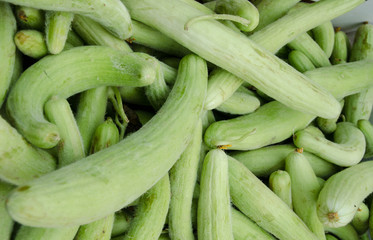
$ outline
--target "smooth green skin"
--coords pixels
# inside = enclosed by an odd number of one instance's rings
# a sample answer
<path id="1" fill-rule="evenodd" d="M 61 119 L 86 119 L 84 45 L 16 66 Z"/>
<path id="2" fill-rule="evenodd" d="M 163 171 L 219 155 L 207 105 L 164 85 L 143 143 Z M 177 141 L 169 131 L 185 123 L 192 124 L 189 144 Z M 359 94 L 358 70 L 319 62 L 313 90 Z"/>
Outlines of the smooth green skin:
<path id="1" fill-rule="evenodd" d="M 269 234 L 261 228 L 250 219 L 243 214 L 239 211 L 232 207 L 231 209 L 232 219 L 232 229 L 234 237 L 235 240 L 246 240 L 250 239 L 255 240 L 272 240 L 275 238 Z"/>
<path id="2" fill-rule="evenodd" d="M 339 119 L 339 117 L 337 118 L 331 119 L 317 118 L 316 121 L 317 125 L 322 132 L 326 134 L 330 134 L 334 132 L 337 128 L 337 123 Z M 340 102 L 343 110 L 343 108 L 345 103 L 345 101 L 343 98 Z"/>
<path id="3" fill-rule="evenodd" d="M 27 226 L 22 225 L 18 231 L 15 240 L 72 240 L 76 234 L 78 230 L 79 226 L 64 228 L 35 228 Z"/>
<path id="4" fill-rule="evenodd" d="M 153 118 L 138 131 L 128 136 L 126 140 L 47 175 L 17 189 L 9 198 L 8 209 L 13 218 L 24 224 L 45 227 L 53 227 L 85 224 L 101 218 L 124 207 L 132 202 L 153 186 L 161 177 L 165 175 L 177 160 L 186 147 L 201 113 L 207 86 L 207 66 L 204 60 L 194 55 L 188 55 L 182 59 L 179 69 L 178 78 L 167 100 L 164 105 Z"/>
<path id="5" fill-rule="evenodd" d="M 253 113 L 228 120 L 224 120 L 213 123 L 207 129 L 204 136 L 204 141 L 208 146 L 212 148 L 223 145 L 232 145 L 227 148 L 230 150 L 251 150 L 260 148 L 272 144 L 280 142 L 288 138 L 296 131 L 304 128 L 314 119 L 314 115 L 307 114 L 291 109 L 276 101 L 271 102 L 263 105 Z"/>
<path id="6" fill-rule="evenodd" d="M 94 133 L 91 140 L 91 147 L 89 153 L 92 154 L 104 149 L 119 142 L 119 131 L 116 125 L 113 121 L 113 120 L 109 118 L 104 122 L 100 124 L 99 124 Z"/>
<path id="7" fill-rule="evenodd" d="M 132 220 L 132 218 L 129 214 L 122 210 L 123 211 L 119 211 L 114 214 L 114 220 L 112 229 L 111 234 L 112 237 L 115 237 L 120 235 L 126 232 L 128 229 Z"/>
<path id="8" fill-rule="evenodd" d="M 197 227 L 198 239 L 215 240 L 233 240 L 232 223 L 229 188 L 228 165 L 227 155 L 221 149 L 213 149 L 208 152 L 204 159 L 201 175 L 200 184 L 200 192 L 198 204 L 197 223 Z"/>
<path id="9" fill-rule="evenodd" d="M 66 99 L 57 96 L 53 96 L 50 100 L 45 103 L 44 108 L 45 114 L 49 121 L 57 126 L 61 138 L 58 144 L 58 167 L 60 168 L 67 165 L 84 158 L 86 154 L 84 150 L 83 142 L 74 116 L 69 103 Z"/>
<path id="10" fill-rule="evenodd" d="M 44 34 L 36 30 L 20 30 L 15 34 L 14 38 L 14 42 L 16 45 L 19 51 L 21 51 L 24 55 L 37 59 L 41 58 L 48 54 L 48 50 L 46 45 L 45 38 Z"/>
<path id="11" fill-rule="evenodd" d="M 18 51 L 16 51 L 15 63 L 14 65 L 12 77 L 10 85 L 10 89 L 13 85 L 18 79 L 22 73 L 23 71 L 23 58 L 22 54 Z"/>
<path id="12" fill-rule="evenodd" d="M 33 29 L 41 31 L 43 31 L 45 26 L 45 14 L 42 10 L 30 7 L 22 6 L 16 6 L 15 9 L 15 14 L 17 21 L 20 26 L 21 29 Z"/>
<path id="13" fill-rule="evenodd" d="M 346 40 L 347 40 L 345 32 L 341 31 L 337 31 L 335 34 L 335 40 L 332 54 L 330 58 L 331 59 L 331 63 L 334 65 L 345 63 L 347 62 L 349 55 L 348 50 L 348 46 Z"/>
<path id="14" fill-rule="evenodd" d="M 337 228 L 327 227 L 326 226 L 324 227 L 326 232 L 328 233 L 329 232 L 338 237 L 338 239 L 343 240 L 359 240 L 359 237 L 356 231 L 352 226 L 351 224 L 345 225 L 347 226 Z"/>
<path id="15" fill-rule="evenodd" d="M 269 146 L 250 151 L 242 152 L 244 151 L 235 151 L 230 153 L 230 157 L 231 156 L 242 163 L 254 174 L 259 177 L 268 177 L 273 172 L 277 170 L 284 169 L 285 165 L 285 159 L 288 154 L 296 149 L 296 147 L 290 144 L 284 144 L 282 145 L 277 145 Z M 311 165 L 315 174 L 319 177 L 326 178 L 336 173 L 339 169 L 334 165 L 308 152 L 302 153 L 307 156 L 307 159 Z"/>
<path id="16" fill-rule="evenodd" d="M 355 61 L 357 61 L 365 59 L 371 59 L 373 56 L 373 47 L 371 44 L 373 40 L 373 25 L 368 23 L 363 23 L 356 31 L 354 41 L 351 51 L 350 57 L 349 60 L 350 62 Z"/>
<path id="17" fill-rule="evenodd" d="M 364 157 L 367 158 L 372 157 L 373 155 L 373 126 L 370 122 L 370 121 L 363 119 L 364 120 L 359 120 L 357 123 L 357 127 L 362 131 L 365 137 L 366 143 L 366 149 Z"/>
<path id="18" fill-rule="evenodd" d="M 289 53 L 288 58 L 289 62 L 294 68 L 303 73 L 304 72 L 315 69 L 315 67 L 309 58 L 302 52 L 298 50 L 293 50 Z"/>
<path id="19" fill-rule="evenodd" d="M 14 42 L 13 38 L 16 32 L 16 21 L 14 16 L 10 5 L 6 3 L 0 3 L 0 23 L 1 21 L 0 30 L 0 67 L 1 71 L 0 78 L 0 107 L 1 107 L 5 99 L 10 85 L 12 81 L 13 72 L 15 67 L 16 57 L 16 46 Z"/>
<path id="20" fill-rule="evenodd" d="M 267 50 L 248 38 L 243 34 L 232 31 L 217 21 L 213 20 L 197 22 L 188 29 L 190 30 L 184 30 L 185 23 L 194 17 L 199 16 L 204 13 L 180 1 L 164 0 L 155 2 L 150 0 L 132 1 L 134 0 L 122 0 L 131 12 L 131 17 L 159 30 L 161 32 L 173 39 L 205 59 L 247 81 L 270 96 L 299 111 L 308 112 L 328 118 L 335 117 L 340 109 L 340 106 L 332 96 L 310 80 Z M 142 8 L 145 4 L 148 8 Z M 172 18 L 172 23 L 168 20 Z"/>
<path id="21" fill-rule="evenodd" d="M 74 17 L 74 14 L 70 12 L 59 12 L 47 11 L 45 16 L 46 20 L 45 27 L 46 42 L 48 50 L 51 54 L 57 54 L 61 52 L 64 48 L 70 28 L 71 28 L 71 23 Z"/>
<path id="22" fill-rule="evenodd" d="M 101 0 L 73 0 L 69 1 L 59 0 L 55 1 L 45 0 L 36 0 L 31 2 L 27 0 L 5 0 L 3 1 L 18 5 L 26 6 L 44 10 L 55 11 L 62 11 L 69 12 L 86 16 L 100 23 L 111 32 L 116 35 L 122 39 L 126 39 L 132 35 L 132 26 L 130 17 L 128 12 L 125 6 L 118 0 L 107 1 Z"/>
<path id="23" fill-rule="evenodd" d="M 246 19 L 250 21 L 250 23 L 246 26 L 240 23 L 235 23 L 235 24 L 240 30 L 245 32 L 249 32 L 255 29 L 259 23 L 259 14 L 258 10 L 251 2 L 244 0 L 217 0 L 216 3 L 215 8 L 215 12 L 218 13 L 225 14 L 229 14 L 239 16 Z"/>
<path id="24" fill-rule="evenodd" d="M 286 167 L 285 168 L 288 173 L 291 179 L 292 187 L 291 192 L 293 203 L 295 213 L 300 217 L 314 234 L 320 239 L 325 239 L 324 227 L 318 218 L 316 210 L 316 205 L 318 194 L 320 190 L 320 186 L 316 176 L 311 166 L 303 154 L 296 151 L 292 151 L 286 158 L 285 163 Z"/>
<path id="25" fill-rule="evenodd" d="M 366 145 L 364 134 L 355 126 L 351 123 L 345 122 L 337 123 L 337 128 L 333 135 L 333 141 L 326 139 L 318 128 L 311 126 L 308 127 L 295 133 L 293 137 L 293 141 L 296 146 L 314 154 L 336 165 L 344 167 L 352 166 L 360 162 L 364 156 Z"/>
<path id="26" fill-rule="evenodd" d="M 156 111 L 160 109 L 166 100 L 171 90 L 166 83 L 164 77 L 163 72 L 160 67 L 157 70 L 156 78 L 154 82 L 151 84 L 145 87 L 145 94 L 149 101 L 152 106 Z"/>
<path id="27" fill-rule="evenodd" d="M 39 177 L 56 169 L 56 161 L 52 156 L 42 150 L 32 147 L 7 121 L 0 117 L 0 135 L 2 136 L 0 139 L 0 178 L 5 181 L 16 185 L 20 185 Z"/>
<path id="28" fill-rule="evenodd" d="M 295 38 L 295 39 L 287 44 L 290 48 L 294 50 L 298 50 L 304 53 L 311 61 L 315 67 L 321 67 L 330 66 L 331 64 L 329 61 L 328 57 L 326 54 L 316 42 L 307 33 L 303 33 Z"/>
<path id="29" fill-rule="evenodd" d="M 326 240 L 339 240 L 337 238 L 332 235 L 328 234 L 324 235 L 326 236 Z"/>
<path id="30" fill-rule="evenodd" d="M 101 86 L 103 87 L 93 88 L 81 93 L 79 100 L 75 118 L 82 138 L 85 153 L 88 153 L 91 145 L 92 138 L 97 128 L 100 124 L 104 122 L 104 118 L 106 113 L 108 94 L 108 90 L 106 86 Z"/>
<path id="31" fill-rule="evenodd" d="M 114 218 L 114 214 L 110 214 L 110 215 L 104 218 L 80 227 L 78 232 L 74 239 L 79 240 L 97 239 L 102 240 L 110 240 L 111 238 L 111 231 L 113 226 Z"/>
<path id="32" fill-rule="evenodd" d="M 169 233 L 172 239 L 179 240 L 183 240 L 194 239 L 192 224 L 192 220 L 191 211 L 193 195 L 197 178 L 198 166 L 200 159 L 200 155 L 202 139 L 202 121 L 199 121 L 194 131 L 193 136 L 188 146 L 179 159 L 170 171 L 171 195 L 170 210 L 169 208 L 168 221 Z"/>
<path id="33" fill-rule="evenodd" d="M 167 174 L 159 180 L 156 184 L 141 197 L 136 211 L 136 216 L 131 223 L 130 227 L 127 234 L 123 239 L 125 240 L 129 240 L 158 239 L 161 234 L 165 221 L 169 207 L 170 200 L 171 194 L 170 183 L 168 174 Z"/>
<path id="34" fill-rule="evenodd" d="M 10 239 L 14 223 L 12 219 L 9 215 L 7 211 L 5 206 L 6 200 L 7 195 L 9 194 L 14 187 L 14 186 L 4 182 L 0 181 L 0 217 L 1 221 L 0 228 L 0 239 L 8 240 Z"/>
<path id="35" fill-rule="evenodd" d="M 133 34 L 129 41 L 139 44 L 171 55 L 182 57 L 191 52 L 170 38 L 166 36 L 160 32 L 136 20 L 132 20 L 133 28 Z"/>
<path id="36" fill-rule="evenodd" d="M 238 90 L 233 93 L 233 95 L 216 108 L 216 110 L 227 113 L 232 114 L 238 114 L 242 115 L 247 114 L 253 112 L 260 107 L 260 102 L 259 98 L 255 96 L 254 92 L 251 91 L 241 86 Z"/>
<path id="37" fill-rule="evenodd" d="M 370 213 L 369 209 L 366 204 L 362 203 L 359 207 L 354 217 L 351 222 L 352 225 L 355 229 L 359 235 L 361 235 L 365 233 L 368 230 L 369 226 L 369 213 Z"/>
<path id="38" fill-rule="evenodd" d="M 289 207 L 289 208 L 293 209 L 292 201 L 292 197 L 291 180 L 289 174 L 285 171 L 281 170 L 277 170 L 270 175 L 269 180 L 269 188 L 286 203 Z"/>
<path id="39" fill-rule="evenodd" d="M 108 47 L 96 46 L 88 46 L 86 47 L 78 47 L 65 51 L 60 54 L 46 57 L 36 63 L 30 67 L 23 73 L 10 92 L 7 102 L 7 109 L 17 128 L 31 143 L 42 148 L 50 148 L 56 145 L 60 138 L 59 133 L 56 126 L 46 121 L 43 115 L 43 105 L 50 97 L 57 94 L 63 98 L 67 98 L 75 94 L 91 88 L 102 86 L 142 86 L 151 84 L 155 78 L 157 62 L 154 58 L 142 53 L 136 53 L 124 54 Z M 69 75 L 65 76 L 68 70 Z"/>
<path id="40" fill-rule="evenodd" d="M 232 203 L 243 213 L 265 230 L 272 234 L 277 238 L 287 240 L 312 239 L 316 240 L 317 238 L 307 227 L 299 217 L 274 193 L 260 180 L 253 174 L 241 163 L 229 157 L 229 178 L 230 192 Z"/>
<path id="41" fill-rule="evenodd" d="M 325 53 L 328 58 L 331 56 L 334 46 L 335 33 L 334 28 L 331 21 L 325 21 L 327 22 L 323 23 L 316 27 L 312 29 L 313 37 L 320 47 Z"/>
<path id="42" fill-rule="evenodd" d="M 334 227 L 339 227 L 347 225 L 353 218 L 358 208 L 362 202 L 373 190 L 373 181 L 371 172 L 373 168 L 373 161 L 366 161 L 343 170 L 329 178 L 326 182 L 318 197 L 317 207 L 318 215 L 321 221 L 325 226 Z"/>

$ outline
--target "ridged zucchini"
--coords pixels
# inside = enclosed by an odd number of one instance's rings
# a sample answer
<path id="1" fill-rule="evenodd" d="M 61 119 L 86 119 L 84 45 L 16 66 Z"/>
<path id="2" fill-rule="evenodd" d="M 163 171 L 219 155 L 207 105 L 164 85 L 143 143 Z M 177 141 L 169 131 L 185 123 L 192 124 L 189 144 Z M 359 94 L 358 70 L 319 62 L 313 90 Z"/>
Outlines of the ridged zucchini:
<path id="1" fill-rule="evenodd" d="M 46 14 L 45 32 L 46 38 L 46 43 L 48 50 L 51 54 L 57 54 L 61 52 L 64 48 L 71 25 L 72 19 L 73 21 L 74 14 L 69 12 L 61 12 L 47 11 Z"/>

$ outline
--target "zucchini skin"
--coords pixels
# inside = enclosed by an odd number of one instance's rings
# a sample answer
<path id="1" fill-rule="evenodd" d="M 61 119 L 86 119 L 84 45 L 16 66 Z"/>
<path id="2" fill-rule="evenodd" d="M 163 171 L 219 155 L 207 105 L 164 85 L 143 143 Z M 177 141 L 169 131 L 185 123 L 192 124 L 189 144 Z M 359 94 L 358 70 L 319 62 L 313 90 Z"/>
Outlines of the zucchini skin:
<path id="1" fill-rule="evenodd" d="M 21 29 L 33 29 L 41 31 L 43 31 L 45 26 L 45 14 L 42 10 L 30 7 L 22 6 L 16 6 L 15 9 L 15 15 L 18 23 Z"/>
<path id="2" fill-rule="evenodd" d="M 369 210 L 368 206 L 364 203 L 361 203 L 354 217 L 351 222 L 352 225 L 358 234 L 361 235 L 368 231 L 369 225 Z"/>
<path id="3" fill-rule="evenodd" d="M 270 189 L 286 203 L 289 207 L 289 208 L 293 209 L 292 198 L 291 182 L 290 175 L 285 171 L 281 170 L 277 170 L 270 175 L 269 180 L 269 185 Z"/>
<path id="4" fill-rule="evenodd" d="M 194 55 L 188 55 L 182 59 L 179 69 L 177 80 L 165 104 L 152 119 L 139 130 L 126 138 L 126 140 L 51 173 L 44 177 L 30 182 L 14 191 L 9 198 L 7 206 L 11 216 L 21 223 L 33 226 L 46 227 L 58 227 L 80 225 L 99 219 L 128 205 L 153 186 L 160 178 L 164 176 L 177 160 L 186 147 L 202 111 L 207 85 L 207 66 L 204 60 Z"/>
<path id="5" fill-rule="evenodd" d="M 11 239 L 11 235 L 14 223 L 13 219 L 11 218 L 6 209 L 5 206 L 7 196 L 11 191 L 14 187 L 13 185 L 0 181 L 0 217 L 1 221 L 0 228 L 0 239 L 7 240 Z"/>
<path id="6" fill-rule="evenodd" d="M 27 226 L 22 225 L 20 229 L 19 229 L 15 238 L 15 240 L 69 240 L 73 239 L 76 234 L 78 230 L 79 226 L 63 228 L 35 228 Z"/>
<path id="7" fill-rule="evenodd" d="M 332 54 L 331 57 L 331 61 L 333 65 L 342 64 L 342 63 L 346 63 L 349 57 L 348 44 L 349 44 L 347 41 L 348 39 L 345 32 L 341 31 L 338 29 L 337 28 L 335 35 L 335 41 Z"/>
<path id="8" fill-rule="evenodd" d="M 14 85 L 7 100 L 7 109 L 17 128 L 28 141 L 37 146 L 43 148 L 50 148 L 56 145 L 59 140 L 59 133 L 56 126 L 46 121 L 43 115 L 43 104 L 52 96 L 58 94 L 60 97 L 65 98 L 88 89 L 101 86 L 116 85 L 142 86 L 148 85 L 154 81 L 156 71 L 157 61 L 148 55 L 140 53 L 132 53 L 125 55 L 110 48 L 99 46 L 88 46 L 84 47 L 78 47 L 65 51 L 60 54 L 46 57 L 34 64 L 25 71 Z M 69 71 L 70 74 L 67 78 L 65 72 Z"/>
<path id="9" fill-rule="evenodd" d="M 303 73 L 304 72 L 315 69 L 315 67 L 308 57 L 305 54 L 298 50 L 294 50 L 289 53 L 288 58 L 290 65 L 292 65 L 294 68 Z"/>
<path id="10" fill-rule="evenodd" d="M 47 11 L 46 14 L 45 32 L 46 38 L 46 43 L 48 50 L 51 54 L 57 54 L 61 52 L 64 48 L 74 15 L 73 13 L 67 12 L 59 12 Z"/>
<path id="11" fill-rule="evenodd" d="M 366 141 L 366 149 L 364 157 L 367 158 L 372 157 L 373 155 L 373 125 L 368 120 L 362 119 L 357 122 L 357 126 L 363 133 L 365 137 Z"/>
<path id="12" fill-rule="evenodd" d="M 315 40 L 321 48 L 325 53 L 329 59 L 331 55 L 333 50 L 334 44 L 335 35 L 334 28 L 331 21 L 326 21 L 326 22 L 312 29 L 312 32 Z"/>
<path id="13" fill-rule="evenodd" d="M 341 227 L 347 225 L 353 218 L 358 208 L 362 202 L 373 190 L 373 182 L 372 177 L 373 161 L 366 161 L 343 170 L 329 178 L 326 182 L 318 197 L 317 208 L 318 215 L 322 223 L 326 226 L 333 228 Z"/>
<path id="14" fill-rule="evenodd" d="M 336 228 L 330 227 L 325 226 L 325 230 L 327 233 L 331 233 L 336 236 L 341 240 L 358 240 L 360 239 L 356 231 L 351 224 L 347 224 L 346 226 Z"/>
<path id="15" fill-rule="evenodd" d="M 15 34 L 14 38 L 14 42 L 16 45 L 19 51 L 23 53 L 25 55 L 31 57 L 35 59 L 39 59 L 47 55 L 48 51 L 47 46 L 45 41 L 45 37 L 43 33 L 36 30 L 20 30 Z"/>

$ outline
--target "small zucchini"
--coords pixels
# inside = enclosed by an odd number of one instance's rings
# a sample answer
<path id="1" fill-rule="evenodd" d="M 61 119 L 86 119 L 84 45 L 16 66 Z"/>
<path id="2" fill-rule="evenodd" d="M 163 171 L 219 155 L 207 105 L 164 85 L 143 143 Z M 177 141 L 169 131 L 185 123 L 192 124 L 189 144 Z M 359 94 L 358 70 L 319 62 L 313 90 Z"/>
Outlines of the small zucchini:
<path id="1" fill-rule="evenodd" d="M 45 16 L 46 20 L 45 27 L 46 43 L 48 50 L 51 54 L 57 54 L 61 52 L 64 48 L 74 15 L 73 13 L 69 12 L 63 12 L 47 11 Z"/>
<path id="2" fill-rule="evenodd" d="M 331 21 L 325 21 L 327 22 L 323 23 L 316 27 L 312 29 L 313 36 L 315 40 L 321 48 L 329 59 L 331 55 L 333 50 L 334 45 L 335 33 L 334 28 Z"/>
<path id="3" fill-rule="evenodd" d="M 294 68 L 303 73 L 304 72 L 315 69 L 315 67 L 308 57 L 302 52 L 298 50 L 292 50 L 289 54 L 288 56 L 289 64 L 293 66 Z"/>
<path id="4" fill-rule="evenodd" d="M 292 199 L 291 182 L 290 175 L 285 171 L 281 170 L 277 170 L 270 175 L 269 180 L 269 188 L 286 203 L 289 207 L 289 208 L 293 209 Z"/>
<path id="5" fill-rule="evenodd" d="M 368 207 L 365 203 L 361 203 L 354 217 L 351 222 L 352 225 L 358 234 L 361 235 L 365 233 L 368 230 L 369 226 L 369 214 L 370 212 Z"/>

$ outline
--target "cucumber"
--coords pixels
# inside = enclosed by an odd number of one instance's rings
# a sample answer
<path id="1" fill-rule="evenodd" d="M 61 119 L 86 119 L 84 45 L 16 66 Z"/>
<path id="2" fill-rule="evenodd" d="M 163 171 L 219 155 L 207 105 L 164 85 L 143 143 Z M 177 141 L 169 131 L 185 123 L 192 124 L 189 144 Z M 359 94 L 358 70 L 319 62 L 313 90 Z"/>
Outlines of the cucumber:
<path id="1" fill-rule="evenodd" d="M 373 190 L 373 181 L 370 179 L 373 166 L 372 160 L 367 162 L 363 162 L 343 170 L 329 178 L 320 192 L 317 204 L 318 215 L 322 223 L 326 226 L 337 228 L 347 225 L 353 218 L 361 203 Z"/>
<path id="2" fill-rule="evenodd" d="M 373 156 L 373 127 L 369 120 L 362 119 L 357 122 L 357 126 L 363 133 L 365 137 L 366 141 L 366 149 L 364 157 L 367 158 L 369 158 Z"/>
<path id="3" fill-rule="evenodd" d="M 18 188 L 9 197 L 7 207 L 11 216 L 22 224 L 44 227 L 58 227 L 85 224 L 101 218 L 124 207 L 132 202 L 149 189 L 172 167 L 186 147 L 201 113 L 207 86 L 207 68 L 204 60 L 194 55 L 188 55 L 182 59 L 179 68 L 178 78 L 165 104 L 151 120 L 138 131 L 119 143 L 45 176 Z"/>
<path id="4" fill-rule="evenodd" d="M 61 98 L 66 98 L 79 92 L 92 88 L 101 86 L 116 85 L 142 86 L 148 85 L 154 81 L 155 77 L 157 61 L 153 58 L 145 54 L 139 53 L 132 53 L 125 55 L 111 48 L 99 46 L 89 46 L 74 48 L 57 55 L 46 57 L 34 64 L 26 70 L 15 84 L 10 93 L 7 102 L 7 108 L 10 115 L 14 120 L 18 130 L 32 143 L 37 146 L 44 148 L 50 148 L 56 145 L 60 138 L 56 126 L 46 121 L 43 115 L 43 104 L 52 96 L 58 94 Z M 65 73 L 68 70 L 70 74 L 67 79 Z"/>
<path id="5" fill-rule="evenodd" d="M 361 203 L 354 217 L 351 222 L 352 226 L 355 228 L 356 232 L 360 235 L 364 234 L 368 229 L 369 227 L 369 209 L 366 204 L 362 203 Z"/>
<path id="6" fill-rule="evenodd" d="M 323 23 L 316 27 L 312 29 L 313 36 L 315 40 L 321 48 L 329 59 L 331 55 L 334 47 L 334 43 L 335 35 L 334 28 L 331 21 L 325 21 L 327 22 Z"/>
<path id="7" fill-rule="evenodd" d="M 303 73 L 304 72 L 315 69 L 315 67 L 308 57 L 302 52 L 298 50 L 292 50 L 289 54 L 288 56 L 289 64 L 293 66 L 294 68 Z"/>
<path id="8" fill-rule="evenodd" d="M 289 208 L 293 209 L 292 200 L 291 182 L 290 175 L 285 171 L 281 170 L 277 170 L 270 175 L 269 180 L 269 185 L 270 189 L 286 203 L 289 207 Z"/>
<path id="9" fill-rule="evenodd" d="M 48 54 L 48 51 L 46 43 L 44 34 L 36 30 L 21 30 L 16 33 L 14 37 L 14 42 L 16 45 L 19 51 L 23 53 L 24 55 L 37 59 L 39 59 L 43 57 Z"/>
<path id="10" fill-rule="evenodd" d="M 63 49 L 65 45 L 74 15 L 69 12 L 59 12 L 47 11 L 45 16 L 46 20 L 45 27 L 46 43 L 48 50 L 51 54 L 56 54 L 60 53 Z"/>
<path id="11" fill-rule="evenodd" d="M 2 181 L 0 181 L 0 217 L 1 221 L 0 228 L 0 239 L 6 240 L 10 240 L 13 228 L 14 223 L 12 219 L 9 215 L 5 207 L 7 195 L 9 194 L 14 187 L 10 184 L 8 184 Z"/>
<path id="12" fill-rule="evenodd" d="M 334 142 L 331 141 L 325 138 L 322 132 L 317 128 L 313 126 L 309 126 L 306 128 L 295 133 L 293 137 L 293 141 L 296 146 L 312 153 L 336 165 L 345 167 L 354 165 L 360 162 L 364 156 L 366 144 L 364 134 L 356 127 L 352 124 L 347 122 L 341 122 L 337 124 L 337 128 L 334 133 Z"/>

